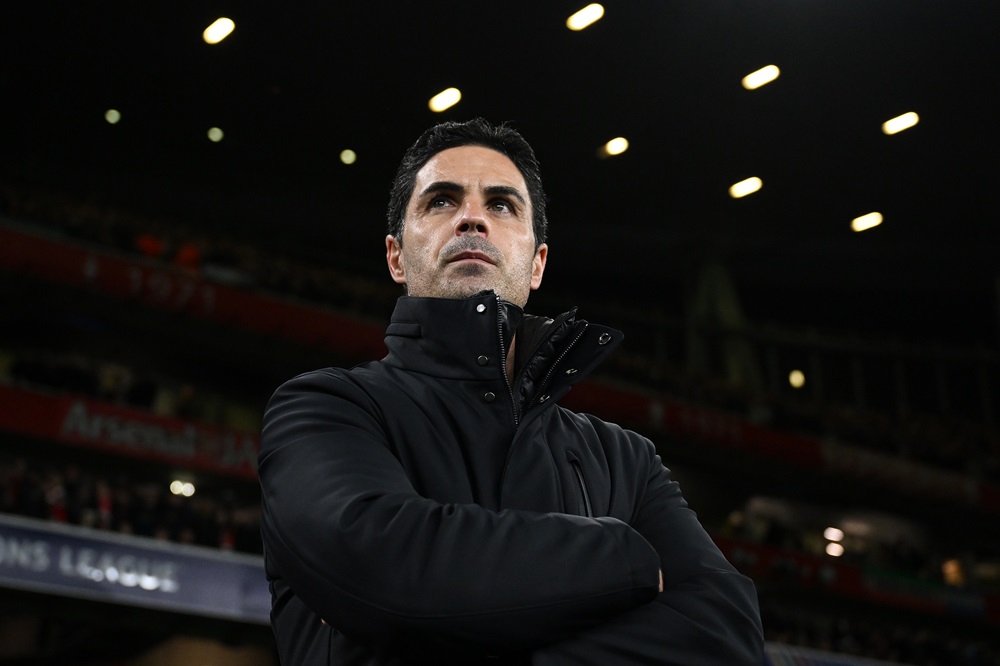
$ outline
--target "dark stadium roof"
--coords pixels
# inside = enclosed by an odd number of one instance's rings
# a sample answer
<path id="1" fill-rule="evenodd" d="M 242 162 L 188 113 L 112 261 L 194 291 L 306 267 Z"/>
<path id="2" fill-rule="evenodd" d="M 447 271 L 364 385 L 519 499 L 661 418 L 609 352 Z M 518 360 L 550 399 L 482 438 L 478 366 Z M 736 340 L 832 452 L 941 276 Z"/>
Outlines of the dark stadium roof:
<path id="1" fill-rule="evenodd" d="M 19 3 L 0 19 L 0 172 L 23 182 L 54 185 L 130 208 L 187 219 L 217 232 L 311 249 L 316 257 L 382 280 L 383 207 L 398 158 L 420 131 L 438 120 L 477 117 L 512 121 L 534 145 L 543 166 L 552 224 L 546 289 L 572 299 L 593 298 L 676 314 L 697 266 L 710 258 L 728 265 L 750 319 L 996 345 L 1000 240 L 996 211 L 998 136 L 992 94 L 1000 61 L 1000 3 L 890 0 L 848 4 L 842 0 L 674 0 L 606 2 L 604 19 L 582 32 L 570 32 L 564 22 L 584 1 L 307 2 L 181 2 Z M 237 29 L 219 45 L 207 46 L 200 34 L 219 15 L 233 18 Z M 770 63 L 782 69 L 778 80 L 756 91 L 742 89 L 741 77 Z M 442 114 L 431 113 L 426 100 L 450 85 L 462 89 L 462 102 Z M 910 110 L 920 114 L 919 125 L 892 137 L 881 133 L 882 122 Z M 763 190 L 738 201 L 727 196 L 728 186 L 751 175 L 763 179 Z M 627 137 L 631 148 L 618 158 L 597 159 L 597 147 L 617 135 Z M 850 231 L 851 218 L 873 211 L 884 214 L 882 226 L 860 234 Z M 356 150 L 358 162 L 346 167 L 337 156 L 345 148 Z M 205 138 L 213 125 L 225 131 L 219 144 Z M 122 112 L 116 126 L 103 120 L 109 107 Z"/>

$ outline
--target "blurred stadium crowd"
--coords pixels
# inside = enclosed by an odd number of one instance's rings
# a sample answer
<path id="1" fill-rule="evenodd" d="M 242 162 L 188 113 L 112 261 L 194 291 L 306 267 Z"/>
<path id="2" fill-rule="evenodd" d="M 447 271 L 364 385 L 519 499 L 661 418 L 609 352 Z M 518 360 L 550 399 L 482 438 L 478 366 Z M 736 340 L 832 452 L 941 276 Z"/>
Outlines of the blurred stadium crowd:
<path id="1" fill-rule="evenodd" d="M 258 505 L 240 500 L 223 488 L 216 494 L 198 493 L 190 498 L 172 492 L 158 479 L 142 479 L 125 472 L 109 474 L 100 470 L 71 464 L 47 462 L 43 460 L 0 455 L 0 512 L 63 523 L 176 542 L 251 553 L 261 553 Z"/>
<path id="2" fill-rule="evenodd" d="M 80 452 L 64 445 L 32 442 L 7 447 L 0 455 L 0 512 L 177 542 L 259 554 L 258 510 L 253 479 L 201 472 L 204 483 L 191 498 L 168 492 L 161 465 L 104 452 Z M 767 641 L 920 666 L 1000 664 L 1000 643 L 992 635 L 998 616 L 969 623 L 962 616 L 923 614 L 920 608 L 895 608 L 865 600 L 855 603 L 801 584 L 795 558 L 781 558 L 789 552 L 821 562 L 825 545 L 799 524 L 782 522 L 765 513 L 750 515 L 747 506 L 731 506 L 729 512 L 703 515 L 708 530 L 736 547 L 727 553 L 739 567 L 770 557 L 768 574 L 758 581 Z M 159 220 L 65 194 L 0 182 L 0 217 L 75 243 L 82 243 L 170 267 L 203 280 L 330 308 L 362 320 L 385 318 L 399 290 L 387 280 L 378 283 L 331 267 L 272 252 L 267 247 L 190 228 L 175 220 Z M 606 369 L 612 379 L 727 412 L 752 423 L 852 444 L 875 452 L 953 472 L 986 484 L 1000 483 L 1000 431 L 991 420 L 937 413 L 897 412 L 834 402 L 818 402 L 788 393 L 750 391 L 718 377 L 694 376 L 679 365 L 624 353 Z M 257 432 L 265 395 L 250 396 L 225 384 L 201 383 L 178 368 L 135 365 L 130 359 L 101 356 L 88 349 L 61 349 L 10 335 L 0 335 L 0 385 L 53 394 L 79 396 L 165 418 L 202 423 L 245 433 Z M 1000 577 L 968 575 L 998 555 L 991 534 L 979 553 L 966 542 L 958 551 L 946 538 L 894 542 L 848 551 L 837 564 L 873 567 L 922 584 L 992 595 L 1000 591 Z M 949 575 L 946 561 L 961 559 L 962 576 Z"/>
<path id="3" fill-rule="evenodd" d="M 167 264 L 213 282 L 257 289 L 366 317 L 383 318 L 400 291 L 387 280 L 375 281 L 346 273 L 337 268 L 270 253 L 265 247 L 185 227 L 174 220 L 156 220 L 116 208 L 58 193 L 25 189 L 0 184 L 0 214 L 38 223 L 74 239 L 90 242 Z M 854 444 L 1000 482 L 1000 428 L 984 420 L 939 413 L 908 411 L 898 413 L 833 402 L 819 402 L 770 393 L 759 394 L 715 377 L 693 376 L 677 363 L 660 363 L 648 356 L 621 354 L 611 359 L 611 367 L 622 377 L 681 397 L 714 405 L 785 429 L 808 431 L 845 440 Z M 135 370 L 84 358 L 52 358 L 36 359 L 34 368 L 23 367 L 21 372 L 37 372 L 42 383 L 81 383 L 55 387 L 80 389 L 92 395 L 113 390 L 128 392 L 124 402 L 149 409 L 156 398 L 164 398 L 151 378 L 135 374 Z M 178 395 L 178 415 L 213 420 L 203 409 L 200 414 L 183 413 L 203 406 L 209 398 Z M 31 359 L 19 359 L 24 366 L 31 366 Z"/>

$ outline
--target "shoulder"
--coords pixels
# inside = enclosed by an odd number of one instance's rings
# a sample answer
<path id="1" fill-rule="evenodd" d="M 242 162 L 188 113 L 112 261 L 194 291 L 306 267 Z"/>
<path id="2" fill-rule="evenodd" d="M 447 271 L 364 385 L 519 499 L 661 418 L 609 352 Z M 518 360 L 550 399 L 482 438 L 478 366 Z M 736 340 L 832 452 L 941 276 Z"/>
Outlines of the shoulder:
<path id="1" fill-rule="evenodd" d="M 382 415 L 378 400 L 374 397 L 370 388 L 376 380 L 371 377 L 372 370 L 365 365 L 350 369 L 326 368 L 303 373 L 283 383 L 272 395 L 264 411 L 261 439 L 262 452 L 268 449 L 316 432 L 355 427 L 376 431 L 381 429 Z"/>
<path id="2" fill-rule="evenodd" d="M 365 385 L 377 381 L 376 377 L 379 373 L 379 362 L 371 362 L 350 369 L 331 367 L 313 370 L 298 375 L 286 381 L 276 389 L 271 398 L 268 407 L 281 398 L 293 395 L 312 394 L 349 394 L 357 392 L 364 392 Z"/>

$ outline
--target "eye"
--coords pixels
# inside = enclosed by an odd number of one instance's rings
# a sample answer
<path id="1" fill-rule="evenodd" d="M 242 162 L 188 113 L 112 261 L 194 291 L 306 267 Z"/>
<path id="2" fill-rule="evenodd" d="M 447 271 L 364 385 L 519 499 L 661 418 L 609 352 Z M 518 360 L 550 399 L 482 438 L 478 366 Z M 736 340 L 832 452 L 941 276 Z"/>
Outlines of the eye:
<path id="1" fill-rule="evenodd" d="M 514 209 L 513 205 L 507 200 L 499 199 L 501 200 L 495 200 L 490 203 L 490 207 L 494 210 L 498 212 L 505 213 L 513 213 Z"/>
<path id="2" fill-rule="evenodd" d="M 451 200 L 447 197 L 443 196 L 437 196 L 428 201 L 428 207 L 433 208 L 439 208 L 444 207 L 450 204 Z"/>

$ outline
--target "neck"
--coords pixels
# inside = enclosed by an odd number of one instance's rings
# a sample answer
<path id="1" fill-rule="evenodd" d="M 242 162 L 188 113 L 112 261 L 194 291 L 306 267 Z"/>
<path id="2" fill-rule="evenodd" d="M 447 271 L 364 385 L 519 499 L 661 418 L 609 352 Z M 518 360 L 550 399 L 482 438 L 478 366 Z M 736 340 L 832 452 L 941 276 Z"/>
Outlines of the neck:
<path id="1" fill-rule="evenodd" d="M 506 359 L 506 370 L 508 378 L 513 382 L 514 378 L 515 358 L 515 354 L 516 336 L 512 339 Z"/>

